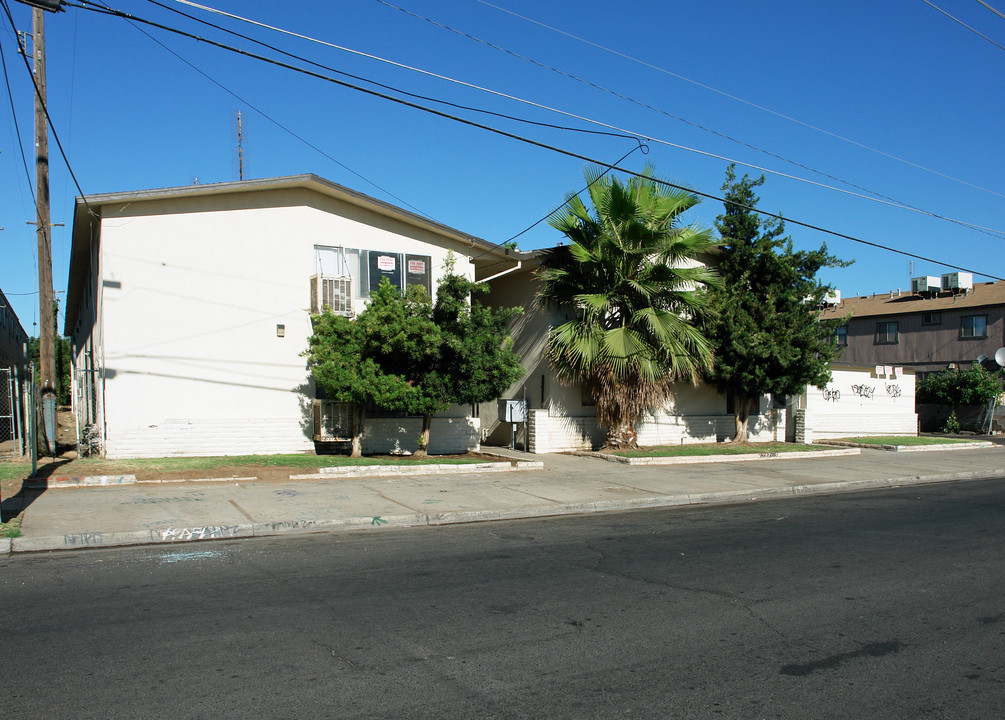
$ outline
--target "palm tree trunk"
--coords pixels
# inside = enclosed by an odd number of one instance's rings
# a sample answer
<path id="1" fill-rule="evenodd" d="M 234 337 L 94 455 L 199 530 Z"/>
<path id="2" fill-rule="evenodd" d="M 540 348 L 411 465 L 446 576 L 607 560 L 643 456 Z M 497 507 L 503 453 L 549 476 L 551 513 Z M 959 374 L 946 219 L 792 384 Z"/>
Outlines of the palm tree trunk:
<path id="1" fill-rule="evenodd" d="M 626 422 L 610 429 L 607 435 L 604 446 L 605 449 L 633 449 L 638 447 L 637 434 L 633 422 Z"/>

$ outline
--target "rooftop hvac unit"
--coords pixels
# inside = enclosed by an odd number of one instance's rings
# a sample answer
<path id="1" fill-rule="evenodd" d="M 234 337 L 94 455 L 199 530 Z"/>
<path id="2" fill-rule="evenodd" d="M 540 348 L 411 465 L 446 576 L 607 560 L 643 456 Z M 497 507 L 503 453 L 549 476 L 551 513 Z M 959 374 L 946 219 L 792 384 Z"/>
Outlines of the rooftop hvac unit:
<path id="1" fill-rule="evenodd" d="M 947 290 L 969 290 L 973 288 L 973 278 L 972 273 L 962 272 L 957 272 L 953 273 L 946 273 L 941 276 L 943 288 Z"/>
<path id="2" fill-rule="evenodd" d="M 347 442 L 352 440 L 352 406 L 347 403 L 314 399 L 312 403 L 313 417 L 313 438 L 315 442 Z"/>
<path id="3" fill-rule="evenodd" d="M 325 308 L 330 309 L 333 313 L 349 316 L 353 315 L 352 306 L 351 277 L 346 276 L 313 275 L 310 280 L 311 313 L 320 314 Z"/>
<path id="4" fill-rule="evenodd" d="M 938 293 L 942 288 L 940 278 L 933 276 L 923 276 L 911 278 L 911 287 L 912 293 L 926 294 L 927 293 Z"/>

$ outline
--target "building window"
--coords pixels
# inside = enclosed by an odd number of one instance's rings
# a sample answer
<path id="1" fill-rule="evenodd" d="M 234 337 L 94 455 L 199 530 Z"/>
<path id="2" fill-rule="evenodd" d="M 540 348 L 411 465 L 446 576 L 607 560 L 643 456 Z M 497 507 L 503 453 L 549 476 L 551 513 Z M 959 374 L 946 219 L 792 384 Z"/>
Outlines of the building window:
<path id="1" fill-rule="evenodd" d="M 942 316 L 941 312 L 934 312 L 932 313 L 926 313 L 922 314 L 922 325 L 942 325 Z"/>
<path id="2" fill-rule="evenodd" d="M 960 338 L 987 338 L 987 315 L 974 315 L 972 316 L 962 316 L 961 321 Z"/>
<path id="3" fill-rule="evenodd" d="M 840 346 L 848 346 L 848 330 L 847 326 L 840 326 L 835 329 L 832 339 L 833 344 Z"/>
<path id="4" fill-rule="evenodd" d="M 898 322 L 876 322 L 875 344 L 894 344 L 898 343 Z"/>

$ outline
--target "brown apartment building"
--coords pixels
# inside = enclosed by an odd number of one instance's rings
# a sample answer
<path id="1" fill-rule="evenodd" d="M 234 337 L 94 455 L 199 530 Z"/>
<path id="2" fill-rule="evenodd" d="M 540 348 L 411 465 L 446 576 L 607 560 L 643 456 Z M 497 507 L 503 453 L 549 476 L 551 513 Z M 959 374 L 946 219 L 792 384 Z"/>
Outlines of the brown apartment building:
<path id="1" fill-rule="evenodd" d="M 963 283 L 964 287 L 942 291 L 937 278 L 927 278 L 936 282 L 931 284 L 911 282 L 918 292 L 894 292 L 843 299 L 825 308 L 821 316 L 826 319 L 850 316 L 845 325 L 839 328 L 834 338 L 835 342 L 844 347 L 840 362 L 868 365 L 901 366 L 915 370 L 919 379 L 926 373 L 944 370 L 952 366 L 967 367 L 980 357 L 994 358 L 996 350 L 1005 346 L 1005 282 Z"/>

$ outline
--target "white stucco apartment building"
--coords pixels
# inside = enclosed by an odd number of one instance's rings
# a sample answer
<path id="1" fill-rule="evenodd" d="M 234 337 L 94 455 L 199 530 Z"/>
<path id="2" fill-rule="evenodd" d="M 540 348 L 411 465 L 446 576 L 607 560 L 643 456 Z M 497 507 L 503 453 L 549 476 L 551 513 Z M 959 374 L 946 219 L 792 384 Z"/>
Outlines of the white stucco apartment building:
<path id="1" fill-rule="evenodd" d="M 512 330 L 526 373 L 503 397 L 527 401 L 527 423 L 521 427 L 520 444 L 537 453 L 590 449 L 604 441 L 592 401 L 577 387 L 562 386 L 548 367 L 545 350 L 549 328 L 566 320 L 566 308 L 540 308 L 535 300 L 540 252 L 521 253 L 498 246 L 312 175 L 88 196 L 86 203 L 78 198 L 74 218 L 65 333 L 74 342 L 74 401 L 80 427 L 97 436 L 108 458 L 312 452 L 327 423 L 315 413 L 334 407 L 321 402 L 302 355 L 312 330 L 310 316 L 322 303 L 348 314 L 359 313 L 382 276 L 402 288 L 418 282 L 434 293 L 448 253 L 455 255 L 455 270 L 490 285 L 489 305 L 525 307 Z M 762 395 L 750 414 L 748 430 L 752 441 L 796 439 L 797 419 L 801 423 L 800 440 L 868 430 L 861 420 L 882 405 L 882 432 L 913 431 L 913 376 L 901 380 L 898 398 L 875 395 L 860 408 L 844 371 L 834 373 L 841 403 L 811 388 L 798 409 Z M 636 427 L 640 445 L 722 441 L 732 437 L 734 420 L 727 399 L 710 385 L 680 385 L 671 405 L 647 415 Z M 430 441 L 431 453 L 458 452 L 510 442 L 510 425 L 500 422 L 495 403 L 473 407 L 456 406 L 434 418 Z M 414 451 L 422 419 L 376 414 L 367 417 L 363 452 Z"/>
<path id="2" fill-rule="evenodd" d="M 514 347 L 522 359 L 527 374 L 509 389 L 506 397 L 525 400 L 528 410 L 526 433 L 518 437 L 521 447 L 525 442 L 529 452 L 542 453 L 593 449 L 604 443 L 605 433 L 597 424 L 595 405 L 579 386 L 565 386 L 558 381 L 548 366 L 546 353 L 548 329 L 567 321 L 569 309 L 558 307 L 541 308 L 535 300 L 538 284 L 534 274 L 540 265 L 541 250 L 524 257 L 520 268 L 493 281 L 489 301 L 500 306 L 523 305 L 524 313 L 518 319 L 513 331 Z M 674 399 L 668 407 L 647 414 L 636 426 L 639 444 L 644 446 L 725 441 L 734 436 L 734 418 L 728 406 L 728 399 L 709 384 L 693 385 L 682 383 L 677 386 Z M 748 430 L 751 442 L 786 440 L 785 409 L 773 407 L 772 399 L 766 395 L 758 398 L 756 410 L 748 418 Z M 511 428 L 495 419 L 495 408 L 485 404 L 480 410 L 485 436 L 490 444 L 503 444 L 509 441 Z"/>
<path id="3" fill-rule="evenodd" d="M 314 451 L 313 401 L 317 394 L 302 356 L 311 332 L 310 313 L 318 298 L 348 313 L 361 311 L 371 288 L 384 276 L 400 287 L 418 282 L 434 292 L 448 252 L 455 253 L 456 270 L 478 280 L 519 265 L 507 250 L 312 175 L 290 177 L 89 196 L 76 204 L 67 297 L 65 333 L 74 341 L 75 403 L 81 427 L 93 426 L 108 457 L 281 453 Z M 455 407 L 434 420 L 430 451 L 456 452 L 479 446 L 480 424 L 468 408 Z M 417 418 L 370 418 L 363 451 L 413 450 L 419 427 Z"/>

